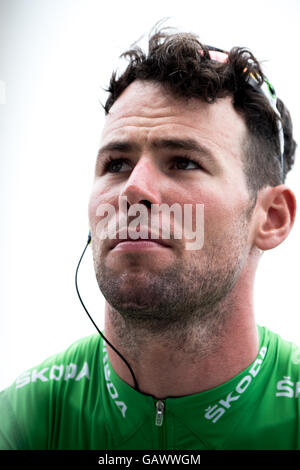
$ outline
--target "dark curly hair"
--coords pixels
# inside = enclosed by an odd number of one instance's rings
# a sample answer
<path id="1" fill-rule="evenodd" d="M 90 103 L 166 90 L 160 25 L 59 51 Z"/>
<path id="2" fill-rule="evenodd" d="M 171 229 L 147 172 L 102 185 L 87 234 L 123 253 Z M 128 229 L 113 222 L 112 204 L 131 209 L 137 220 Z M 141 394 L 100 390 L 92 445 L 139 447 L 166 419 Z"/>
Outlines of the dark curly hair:
<path id="1" fill-rule="evenodd" d="M 167 28 L 150 33 L 148 54 L 135 44 L 133 48 L 120 55 L 130 61 L 126 69 L 118 78 L 116 72 L 113 72 L 108 89 L 109 95 L 104 107 L 106 115 L 114 103 L 125 89 L 135 80 L 146 80 L 158 82 L 164 86 L 166 90 L 176 96 L 190 98 L 201 98 L 209 103 L 213 103 L 219 98 L 232 96 L 234 108 L 244 117 L 248 130 L 248 136 L 244 144 L 244 169 L 249 189 L 256 200 L 257 191 L 265 186 L 276 186 L 285 180 L 285 176 L 292 167 L 294 163 L 296 144 L 293 138 L 292 123 L 289 112 L 281 100 L 277 97 L 277 108 L 280 112 L 284 135 L 284 174 L 282 178 L 278 124 L 278 116 L 262 93 L 248 83 L 249 76 L 253 73 L 260 86 L 264 81 L 265 77 L 258 61 L 248 49 L 239 47 L 232 48 L 228 53 L 228 60 L 224 63 L 211 60 L 209 50 L 220 50 L 200 43 L 196 35 L 189 33 L 174 33 Z"/>

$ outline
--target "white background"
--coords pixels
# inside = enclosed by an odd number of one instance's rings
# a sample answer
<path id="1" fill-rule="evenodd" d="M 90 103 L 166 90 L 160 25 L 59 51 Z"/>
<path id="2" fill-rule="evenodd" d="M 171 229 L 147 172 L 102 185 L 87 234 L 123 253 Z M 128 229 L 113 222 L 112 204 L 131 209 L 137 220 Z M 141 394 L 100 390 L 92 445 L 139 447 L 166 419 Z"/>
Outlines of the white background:
<path id="1" fill-rule="evenodd" d="M 3 101 L 3 81 L 5 86 L 5 103 L 0 105 L 0 166 L 1 218 L 0 269 L 1 290 L 0 303 L 0 389 L 10 384 L 19 373 L 37 364 L 47 357 L 64 349 L 82 336 L 92 334 L 96 331 L 79 303 L 74 286 L 75 269 L 87 238 L 88 229 L 87 206 L 92 183 L 94 166 L 104 115 L 99 100 L 104 104 L 106 96 L 102 89 L 106 87 L 112 70 L 119 66 L 118 56 L 162 18 L 169 17 L 168 25 L 197 33 L 204 43 L 227 49 L 236 46 L 248 46 L 263 63 L 265 72 L 290 111 L 293 118 L 296 140 L 300 142 L 299 87 L 299 24 L 300 4 L 298 0 L 207 1 L 195 0 L 134 1 L 72 0 L 0 0 L 0 78 L 2 85 L 0 92 Z M 298 218 L 290 236 L 280 247 L 264 254 L 258 271 L 255 292 L 255 305 L 257 322 L 300 344 L 300 297 L 299 292 L 300 230 Z M 80 291 L 88 309 L 99 326 L 103 326 L 104 301 L 94 279 L 90 247 L 79 275 Z M 299 199 L 299 161 L 287 181 Z"/>

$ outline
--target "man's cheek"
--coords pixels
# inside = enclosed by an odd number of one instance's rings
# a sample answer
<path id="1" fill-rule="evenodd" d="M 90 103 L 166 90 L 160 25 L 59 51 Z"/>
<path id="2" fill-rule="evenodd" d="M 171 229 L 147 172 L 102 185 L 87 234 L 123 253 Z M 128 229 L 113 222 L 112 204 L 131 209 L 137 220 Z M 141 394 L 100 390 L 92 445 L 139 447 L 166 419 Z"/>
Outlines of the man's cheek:
<path id="1" fill-rule="evenodd" d="M 89 202 L 88 209 L 89 220 L 92 227 L 95 228 L 101 217 L 105 208 L 115 209 L 116 205 L 117 197 L 111 192 L 108 194 L 107 192 L 101 191 L 97 188 L 92 191 Z"/>

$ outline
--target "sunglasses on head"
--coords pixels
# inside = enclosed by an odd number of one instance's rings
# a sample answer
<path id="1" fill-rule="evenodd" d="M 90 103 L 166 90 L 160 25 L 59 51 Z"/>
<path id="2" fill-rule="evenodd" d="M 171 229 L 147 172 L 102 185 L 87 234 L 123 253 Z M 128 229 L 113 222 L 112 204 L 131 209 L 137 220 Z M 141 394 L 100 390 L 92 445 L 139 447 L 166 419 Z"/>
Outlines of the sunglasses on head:
<path id="1" fill-rule="evenodd" d="M 284 137 L 282 124 L 281 117 L 280 113 L 276 106 L 277 100 L 276 92 L 274 88 L 266 77 L 264 75 L 264 80 L 262 84 L 256 76 L 251 72 L 247 78 L 247 83 L 251 86 L 257 91 L 263 94 L 267 98 L 268 102 L 278 117 L 278 128 L 280 147 L 280 154 L 282 174 L 282 182 L 284 179 Z M 229 53 L 218 48 L 206 46 L 209 50 L 209 55 L 211 60 L 222 63 L 228 62 Z M 200 55 L 204 55 L 204 51 L 201 49 L 199 49 Z M 244 68 L 244 72 L 246 72 L 248 68 Z"/>

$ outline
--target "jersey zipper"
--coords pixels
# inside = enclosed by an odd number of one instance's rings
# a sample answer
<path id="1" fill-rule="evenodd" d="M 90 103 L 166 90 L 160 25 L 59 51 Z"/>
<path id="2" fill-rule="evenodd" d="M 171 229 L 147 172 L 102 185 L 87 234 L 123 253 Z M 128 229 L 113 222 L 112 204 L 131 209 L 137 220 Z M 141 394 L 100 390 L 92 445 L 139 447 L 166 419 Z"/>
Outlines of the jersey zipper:
<path id="1" fill-rule="evenodd" d="M 165 405 L 163 401 L 162 400 L 158 400 L 156 403 L 156 408 L 155 425 L 158 426 L 162 426 L 163 422 Z"/>
<path id="2" fill-rule="evenodd" d="M 155 418 L 155 425 L 158 429 L 157 428 L 159 443 L 159 449 L 166 449 L 167 447 L 166 431 L 165 418 L 165 404 L 163 400 L 157 400 L 155 405 L 156 409 Z"/>

